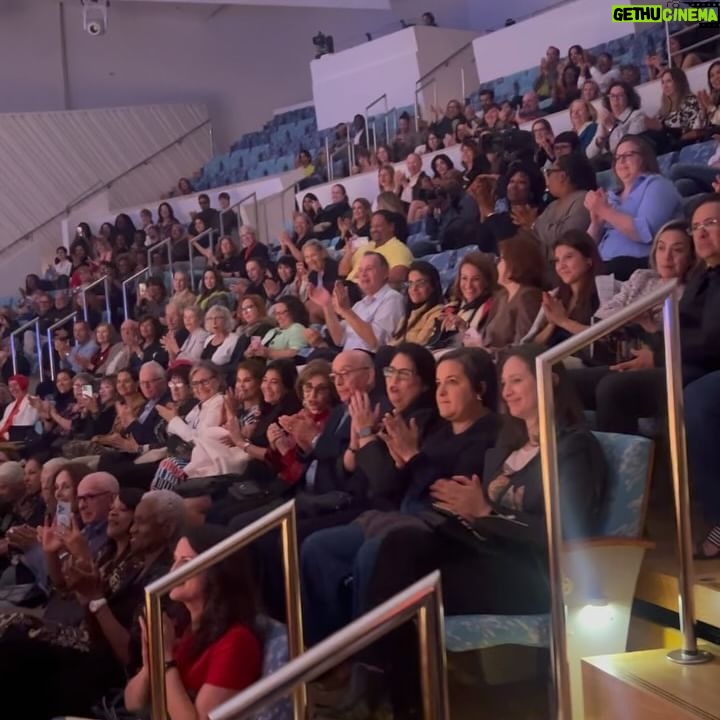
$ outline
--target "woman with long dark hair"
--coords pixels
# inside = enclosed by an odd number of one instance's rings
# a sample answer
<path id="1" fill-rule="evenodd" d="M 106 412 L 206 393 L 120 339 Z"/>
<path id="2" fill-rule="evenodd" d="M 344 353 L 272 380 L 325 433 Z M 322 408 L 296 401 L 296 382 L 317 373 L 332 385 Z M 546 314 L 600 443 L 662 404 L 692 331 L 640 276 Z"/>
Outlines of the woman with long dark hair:
<path id="1" fill-rule="evenodd" d="M 255 627 L 257 608 L 255 588 L 249 556 L 243 549 L 173 589 L 170 598 L 184 605 L 190 616 L 190 626 L 178 639 L 172 622 L 164 616 L 165 687 L 169 720 L 183 720 L 189 717 L 205 720 L 211 711 L 259 679 L 262 665 L 262 649 Z M 188 529 L 176 544 L 173 568 L 180 567 L 226 538 L 227 530 L 214 526 L 202 526 Z M 125 687 L 125 706 L 132 712 L 140 712 L 148 706 L 150 695 L 150 677 L 146 625 L 141 619 L 143 642 L 143 665 Z"/>
<path id="2" fill-rule="evenodd" d="M 595 277 L 601 272 L 602 262 L 593 239 L 585 232 L 578 230 L 569 230 L 555 243 L 554 250 L 555 271 L 560 280 L 556 291 L 543 294 L 541 313 L 544 317 L 545 325 L 534 337 L 534 342 L 547 346 L 554 346 L 586 328 L 591 322 L 595 312 L 599 306 L 599 300 L 595 284 Z"/>
<path id="3" fill-rule="evenodd" d="M 407 286 L 407 301 L 405 315 L 389 342 L 390 346 L 405 342 L 410 342 L 425 345 L 435 332 L 436 324 L 440 319 L 444 307 L 441 281 L 437 269 L 427 261 L 417 260 L 410 265 Z"/>

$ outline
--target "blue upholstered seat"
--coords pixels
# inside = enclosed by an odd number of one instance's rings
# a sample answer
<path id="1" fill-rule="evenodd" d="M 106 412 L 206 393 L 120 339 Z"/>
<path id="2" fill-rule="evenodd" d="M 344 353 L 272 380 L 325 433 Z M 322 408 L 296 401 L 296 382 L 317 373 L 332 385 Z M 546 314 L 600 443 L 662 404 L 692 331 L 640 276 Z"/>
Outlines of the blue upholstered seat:
<path id="1" fill-rule="evenodd" d="M 446 270 L 454 268 L 455 251 L 446 251 L 425 256 L 421 258 L 428 262 L 436 268 L 441 273 Z"/>
<path id="2" fill-rule="evenodd" d="M 637 436 L 595 432 L 608 463 L 608 482 L 605 514 L 600 529 L 600 537 L 638 538 L 642 535 L 653 443 L 646 438 Z M 452 652 L 461 652 L 486 648 L 506 644 L 522 645 L 532 647 L 545 647 L 549 646 L 550 618 L 548 614 L 532 615 L 476 615 L 450 616 L 445 618 L 445 632 L 447 649 Z"/>
<path id="3" fill-rule="evenodd" d="M 457 249 L 455 253 L 453 268 L 457 268 L 462 261 L 464 257 L 470 253 L 479 251 L 479 247 L 476 245 L 469 245 Z"/>
<path id="4" fill-rule="evenodd" d="M 678 161 L 678 152 L 671 152 L 659 156 L 657 158 L 660 171 L 663 175 L 667 174 L 674 163 Z"/>
<path id="5" fill-rule="evenodd" d="M 287 627 L 269 617 L 264 616 L 258 621 L 259 629 L 264 635 L 262 678 L 270 675 L 278 670 L 289 661 Z M 281 698 L 255 715 L 255 720 L 292 720 L 293 716 L 292 702 L 290 698 Z"/>
<path id="6" fill-rule="evenodd" d="M 678 158 L 678 163 L 687 164 L 706 165 L 713 154 L 717 145 L 716 141 L 708 141 L 706 142 L 693 144 L 682 148 L 679 153 Z"/>

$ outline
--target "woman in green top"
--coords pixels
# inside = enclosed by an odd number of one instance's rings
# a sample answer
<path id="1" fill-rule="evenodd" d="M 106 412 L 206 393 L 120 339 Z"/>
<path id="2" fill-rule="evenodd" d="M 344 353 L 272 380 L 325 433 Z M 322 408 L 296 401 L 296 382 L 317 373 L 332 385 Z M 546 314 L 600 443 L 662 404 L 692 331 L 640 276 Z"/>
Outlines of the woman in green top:
<path id="1" fill-rule="evenodd" d="M 272 360 L 287 358 L 295 358 L 300 350 L 308 346 L 306 332 L 309 321 L 308 312 L 303 303 L 295 296 L 285 296 L 273 305 L 273 312 L 278 326 L 267 332 L 260 342 L 251 343 L 245 353 L 245 357 L 260 357 Z"/>

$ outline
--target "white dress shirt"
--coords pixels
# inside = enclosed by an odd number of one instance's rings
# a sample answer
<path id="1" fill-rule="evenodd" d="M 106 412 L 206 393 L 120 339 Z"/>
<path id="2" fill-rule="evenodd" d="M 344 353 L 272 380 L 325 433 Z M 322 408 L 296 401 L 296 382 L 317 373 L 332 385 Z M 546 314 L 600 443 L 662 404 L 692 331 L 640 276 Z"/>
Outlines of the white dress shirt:
<path id="1" fill-rule="evenodd" d="M 352 306 L 353 312 L 363 321 L 371 324 L 378 345 L 372 347 L 365 342 L 361 338 L 346 321 L 342 322 L 344 333 L 343 350 L 361 349 L 373 352 L 380 346 L 387 344 L 395 329 L 399 324 L 405 312 L 405 301 L 402 295 L 386 284 L 374 295 L 364 297 Z"/>

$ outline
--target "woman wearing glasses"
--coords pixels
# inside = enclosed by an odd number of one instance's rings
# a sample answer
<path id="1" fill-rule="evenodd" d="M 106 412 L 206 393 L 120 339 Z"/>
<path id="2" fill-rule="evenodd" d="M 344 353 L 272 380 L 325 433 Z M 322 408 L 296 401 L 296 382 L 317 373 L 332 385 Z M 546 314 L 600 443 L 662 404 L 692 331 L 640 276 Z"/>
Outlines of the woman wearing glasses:
<path id="1" fill-rule="evenodd" d="M 672 182 L 661 175 L 654 151 L 648 141 L 641 137 L 630 135 L 621 140 L 614 153 L 613 168 L 620 184 L 619 191 L 607 193 L 603 190 L 590 191 L 586 194 L 585 205 L 590 214 L 589 234 L 596 240 L 607 274 L 613 274 L 617 280 L 625 281 L 637 269 L 647 267 L 651 244 L 655 233 L 669 220 L 684 216 L 680 196 Z"/>
<path id="2" fill-rule="evenodd" d="M 590 221 L 590 215 L 584 204 L 586 192 L 597 189 L 596 174 L 585 157 L 577 153 L 572 153 L 561 157 L 544 170 L 548 191 L 555 198 L 535 221 L 532 228 L 541 240 L 549 258 L 552 259 L 552 249 L 557 241 L 569 230 L 587 231 Z"/>
<path id="3" fill-rule="evenodd" d="M 211 362 L 199 361 L 193 368 L 189 376 L 191 390 L 198 401 L 197 405 L 188 412 L 184 419 L 180 416 L 178 408 L 174 405 L 156 405 L 157 412 L 167 423 L 168 449 L 176 447 L 177 441 L 172 438 L 178 438 L 184 445 L 177 445 L 177 449 L 183 451 L 161 461 L 150 489 L 172 489 L 186 478 L 184 470 L 189 463 L 193 440 L 206 428 L 213 428 L 221 425 L 224 418 L 224 382 L 220 369 Z"/>
<path id="4" fill-rule="evenodd" d="M 308 346 L 305 332 L 309 323 L 309 315 L 305 306 L 299 298 L 292 296 L 286 296 L 274 304 L 273 309 L 277 323 L 277 327 L 268 331 L 260 342 L 255 341 L 250 343 L 244 354 L 246 358 L 265 358 L 270 360 L 281 359 L 293 359 L 297 357 L 299 352 Z"/>
<path id="5" fill-rule="evenodd" d="M 274 326 L 273 321 L 268 317 L 266 304 L 264 299 L 258 295 L 251 294 L 243 296 L 237 311 L 238 326 L 235 333 L 238 337 L 238 354 L 243 355 L 248 348 L 251 342 L 257 342 L 265 336 Z M 253 341 L 253 337 L 257 337 L 259 340 Z"/>
<path id="6" fill-rule="evenodd" d="M 208 309 L 205 316 L 205 328 L 209 334 L 205 341 L 201 355 L 201 359 L 210 361 L 220 367 L 225 367 L 237 361 L 240 356 L 238 335 L 232 332 L 233 324 L 232 313 L 225 307 L 216 305 Z"/>
<path id="7" fill-rule="evenodd" d="M 416 343 L 420 345 L 426 345 L 434 333 L 436 324 L 440 319 L 444 308 L 442 287 L 438 271 L 435 267 L 428 262 L 420 260 L 412 263 L 409 269 L 407 287 L 407 299 L 405 315 L 389 342 L 389 346 L 407 342 Z"/>
<path id="8" fill-rule="evenodd" d="M 592 161 L 597 171 L 607 169 L 611 166 L 612 156 L 621 140 L 627 135 L 636 135 L 646 131 L 646 116 L 640 108 L 641 102 L 640 97 L 631 86 L 624 82 L 618 81 L 610 85 L 599 109 L 597 130 L 594 138 L 587 147 L 586 154 Z"/>

